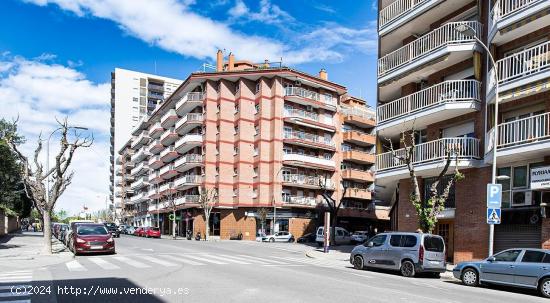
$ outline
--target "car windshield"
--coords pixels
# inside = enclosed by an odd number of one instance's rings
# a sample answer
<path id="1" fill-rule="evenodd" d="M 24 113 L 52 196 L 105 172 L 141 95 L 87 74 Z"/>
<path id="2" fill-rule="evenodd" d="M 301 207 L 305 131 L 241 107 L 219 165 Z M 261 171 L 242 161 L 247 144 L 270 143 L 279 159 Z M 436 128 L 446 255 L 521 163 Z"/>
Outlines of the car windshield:
<path id="1" fill-rule="evenodd" d="M 77 234 L 80 235 L 104 235 L 109 234 L 104 226 L 78 226 L 77 229 Z"/>
<path id="2" fill-rule="evenodd" d="M 443 252 L 444 250 L 444 243 L 442 239 L 443 238 L 432 236 L 425 236 L 424 239 L 424 247 L 427 251 L 438 252 Z"/>
<path id="3" fill-rule="evenodd" d="M 150 229 L 153 231 L 159 231 L 159 228 L 154 227 Z"/>

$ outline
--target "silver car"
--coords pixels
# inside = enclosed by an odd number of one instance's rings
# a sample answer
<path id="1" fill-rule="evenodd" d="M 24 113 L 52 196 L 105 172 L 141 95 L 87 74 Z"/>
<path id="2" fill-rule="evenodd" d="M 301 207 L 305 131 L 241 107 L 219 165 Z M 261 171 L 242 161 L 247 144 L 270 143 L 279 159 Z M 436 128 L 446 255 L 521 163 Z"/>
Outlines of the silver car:
<path id="1" fill-rule="evenodd" d="M 455 278 L 460 279 L 466 286 L 476 286 L 482 283 L 496 284 L 513 286 L 525 288 L 538 289 L 544 297 L 550 298 L 550 250 L 513 248 L 500 252 L 486 259 L 480 261 L 460 262 L 453 270 L 453 274 Z"/>
<path id="2" fill-rule="evenodd" d="M 433 273 L 435 275 L 446 271 L 445 246 L 443 238 L 437 235 L 418 233 L 392 232 L 378 234 L 363 244 L 355 247 L 350 254 L 350 262 L 356 269 L 371 268 L 376 268 L 400 271 L 403 276 L 408 277 L 412 277 L 421 272 Z"/>

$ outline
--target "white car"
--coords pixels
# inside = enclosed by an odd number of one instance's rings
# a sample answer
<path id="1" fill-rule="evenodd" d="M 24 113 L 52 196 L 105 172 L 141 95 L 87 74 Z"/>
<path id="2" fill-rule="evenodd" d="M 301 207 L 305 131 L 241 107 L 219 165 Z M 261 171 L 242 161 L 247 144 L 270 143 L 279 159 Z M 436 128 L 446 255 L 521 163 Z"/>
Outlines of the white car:
<path id="1" fill-rule="evenodd" d="M 346 245 L 351 243 L 351 237 L 349 232 L 345 229 L 341 227 L 336 227 L 335 230 L 334 241 L 335 239 L 335 244 L 340 245 Z M 323 246 L 324 240 L 324 227 L 322 226 L 318 228 L 316 234 L 316 241 L 319 247 Z M 332 232 L 332 227 L 331 230 Z"/>
<path id="2" fill-rule="evenodd" d="M 262 238 L 262 242 L 294 242 L 294 237 L 291 233 L 284 231 L 280 231 L 282 232 L 276 232 L 275 234 L 271 235 L 264 235 Z"/>
<path id="3" fill-rule="evenodd" d="M 367 239 L 368 241 L 368 232 L 366 231 L 355 231 L 351 236 L 351 242 L 354 243 L 364 243 Z"/>

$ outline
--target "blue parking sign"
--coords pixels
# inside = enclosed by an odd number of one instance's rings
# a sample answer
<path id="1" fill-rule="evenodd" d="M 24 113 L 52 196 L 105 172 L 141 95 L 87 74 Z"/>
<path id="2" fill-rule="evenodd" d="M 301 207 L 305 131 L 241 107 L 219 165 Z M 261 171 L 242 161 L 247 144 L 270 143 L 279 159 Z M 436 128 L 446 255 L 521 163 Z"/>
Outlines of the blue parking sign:
<path id="1" fill-rule="evenodd" d="M 501 222 L 501 209 L 499 208 L 487 208 L 487 224 L 500 224 Z"/>
<path id="2" fill-rule="evenodd" d="M 501 208 L 502 194 L 502 185 L 500 184 L 487 184 L 487 208 Z"/>

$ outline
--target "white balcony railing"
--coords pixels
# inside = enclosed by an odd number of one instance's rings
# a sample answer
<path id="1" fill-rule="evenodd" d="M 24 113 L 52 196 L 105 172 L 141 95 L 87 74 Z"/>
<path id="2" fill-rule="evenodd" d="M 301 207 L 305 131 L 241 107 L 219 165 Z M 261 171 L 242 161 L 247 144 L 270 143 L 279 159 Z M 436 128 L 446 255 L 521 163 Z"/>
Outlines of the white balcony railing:
<path id="1" fill-rule="evenodd" d="M 308 185 L 312 186 L 321 187 L 321 185 L 326 186 L 326 188 L 333 188 L 332 180 L 327 178 L 327 179 L 317 176 L 313 176 L 298 174 L 283 174 L 283 182 L 304 185 Z"/>
<path id="2" fill-rule="evenodd" d="M 498 147 L 506 147 L 514 145 L 535 142 L 541 140 L 550 139 L 550 112 L 541 114 L 509 122 L 503 123 L 498 125 Z"/>
<path id="3" fill-rule="evenodd" d="M 144 176 L 140 178 L 133 182 L 132 182 L 130 187 L 133 189 L 140 188 L 146 185 L 148 185 L 148 176 Z"/>
<path id="4" fill-rule="evenodd" d="M 131 144 L 131 148 L 134 149 L 137 147 L 147 143 L 150 138 L 149 135 L 148 131 L 145 130 L 140 133 L 140 134 L 137 138 L 133 140 Z"/>
<path id="5" fill-rule="evenodd" d="M 169 154 L 175 152 L 177 152 L 175 147 L 174 146 L 173 144 L 172 146 L 170 146 L 165 149 L 160 153 L 160 157 L 163 158 Z"/>
<path id="6" fill-rule="evenodd" d="M 205 94 L 201 92 L 190 92 L 186 94 L 177 102 L 176 107 L 176 109 L 179 110 L 182 105 L 187 102 L 198 101 L 203 101 L 205 96 Z"/>
<path id="7" fill-rule="evenodd" d="M 187 175 L 176 179 L 174 182 L 174 184 L 176 187 L 186 185 L 197 184 L 202 183 L 203 178 L 202 177 L 201 175 Z"/>
<path id="8" fill-rule="evenodd" d="M 188 154 L 184 156 L 175 161 L 174 165 L 177 167 L 190 163 L 202 163 L 203 159 L 202 155 L 198 154 Z"/>
<path id="9" fill-rule="evenodd" d="M 147 171 L 149 169 L 147 164 L 144 162 L 140 162 L 136 167 L 131 170 L 131 175 L 134 175 L 142 173 L 143 171 Z"/>
<path id="10" fill-rule="evenodd" d="M 202 123 L 203 119 L 203 114 L 201 113 L 191 113 L 187 114 L 183 117 L 176 123 L 175 128 L 178 129 L 182 126 L 187 123 Z"/>
<path id="11" fill-rule="evenodd" d="M 335 162 L 332 160 L 330 160 L 313 156 L 303 155 L 305 154 L 291 153 L 285 153 L 283 156 L 283 161 L 293 161 L 297 162 L 308 163 L 324 166 L 331 167 L 335 167 Z"/>
<path id="12" fill-rule="evenodd" d="M 455 138 L 443 138 L 416 145 L 413 152 L 412 161 L 413 164 L 417 164 L 445 160 L 449 151 L 453 160 L 457 158 L 460 160 L 465 159 L 478 159 L 480 156 L 480 140 L 476 138 L 457 137 Z M 395 157 L 392 152 L 388 152 L 377 155 L 376 166 L 379 171 L 405 166 L 405 162 L 400 159 L 404 159 L 408 150 L 404 148 L 395 150 Z"/>
<path id="13" fill-rule="evenodd" d="M 342 107 L 340 112 L 344 115 L 355 116 L 363 117 L 362 118 L 374 120 L 375 118 L 375 112 L 364 109 L 359 108 L 355 106 L 353 107 Z"/>
<path id="14" fill-rule="evenodd" d="M 519 79 L 542 70 L 550 69 L 550 42 L 546 42 L 506 57 L 497 61 L 499 84 L 504 84 L 513 80 Z"/>
<path id="15" fill-rule="evenodd" d="M 285 203 L 302 205 L 313 206 L 317 205 L 317 199 L 313 197 L 295 196 L 283 196 L 283 202 Z"/>
<path id="16" fill-rule="evenodd" d="M 177 205 L 187 203 L 198 203 L 199 201 L 199 195 L 186 195 L 175 199 L 175 204 Z"/>
<path id="17" fill-rule="evenodd" d="M 202 142 L 203 136 L 200 134 L 187 134 L 176 141 L 175 144 L 176 149 L 180 149 L 182 147 L 186 144 L 193 142 Z"/>
<path id="18" fill-rule="evenodd" d="M 284 139 L 296 139 L 306 141 L 311 143 L 327 145 L 328 146 L 333 147 L 335 146 L 334 142 L 332 142 L 331 138 L 325 138 L 325 137 L 314 134 L 296 131 L 291 131 L 289 132 L 285 131 L 284 134 Z"/>
<path id="19" fill-rule="evenodd" d="M 322 95 L 316 92 L 308 90 L 304 88 L 300 87 L 286 87 L 285 90 L 285 96 L 298 96 L 304 98 L 309 99 L 327 104 L 328 105 L 336 106 L 336 104 L 335 100 L 330 94 Z"/>
<path id="20" fill-rule="evenodd" d="M 139 193 L 135 195 L 130 198 L 130 201 L 133 203 L 139 202 L 143 201 L 145 197 L 144 193 Z"/>
<path id="21" fill-rule="evenodd" d="M 389 23 L 394 20 L 411 11 L 416 7 L 424 2 L 428 0 L 397 0 L 380 10 L 379 17 L 379 27 L 382 28 Z"/>
<path id="22" fill-rule="evenodd" d="M 453 44 L 470 43 L 475 41 L 474 36 L 466 31 L 464 32 L 457 30 L 461 27 L 467 26 L 473 28 L 478 39 L 482 29 L 482 25 L 478 22 L 474 21 L 463 21 L 459 22 L 450 22 L 426 34 L 412 42 L 384 56 L 378 60 L 378 76 L 380 77 L 390 72 L 423 56 L 433 52 L 438 49 L 449 44 Z"/>
<path id="23" fill-rule="evenodd" d="M 175 169 L 175 168 L 173 164 L 168 164 L 170 165 L 166 165 L 159 170 L 160 174 L 162 175 L 168 173 L 170 171 L 176 170 Z"/>
<path id="24" fill-rule="evenodd" d="M 410 95 L 401 98 L 382 105 L 377 108 L 378 122 L 382 122 L 399 117 L 407 116 L 414 113 L 431 107 L 437 105 L 448 103 L 452 103 L 471 100 L 480 101 L 481 83 L 475 80 L 453 80 L 443 82 L 419 91 Z"/>
<path id="25" fill-rule="evenodd" d="M 158 138 L 158 136 L 162 133 L 164 129 L 160 122 L 156 122 L 156 123 L 152 125 L 149 129 L 149 131 L 150 137 L 154 138 Z"/>
<path id="26" fill-rule="evenodd" d="M 532 4 L 536 2 L 540 2 L 540 0 L 497 0 L 491 10 L 491 15 L 494 21 L 503 18 Z"/>

